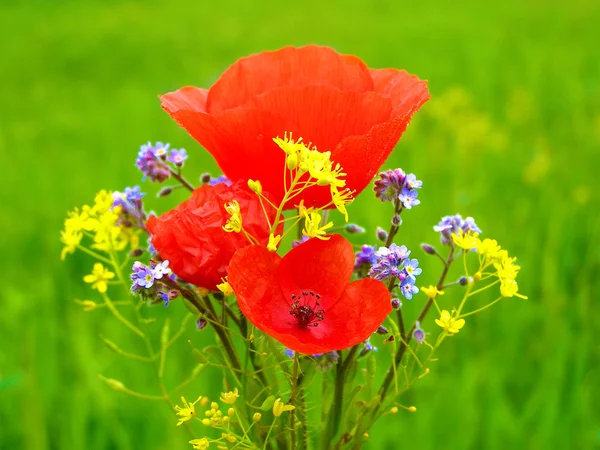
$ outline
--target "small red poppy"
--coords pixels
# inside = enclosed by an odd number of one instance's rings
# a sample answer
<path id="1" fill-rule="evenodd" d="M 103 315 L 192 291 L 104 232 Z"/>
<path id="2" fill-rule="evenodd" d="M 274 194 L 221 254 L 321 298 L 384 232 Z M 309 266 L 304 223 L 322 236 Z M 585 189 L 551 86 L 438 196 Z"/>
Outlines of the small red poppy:
<path id="1" fill-rule="evenodd" d="M 260 180 L 264 188 L 280 200 L 284 192 L 283 181 L 284 153 L 271 139 L 290 131 L 295 138 L 303 137 L 304 142 L 312 142 L 321 151 L 331 151 L 331 160 L 340 164 L 346 174 L 347 187 L 359 193 L 366 187 L 386 160 L 407 126 L 412 116 L 429 98 L 426 82 L 402 70 L 390 69 L 369 69 L 358 57 L 339 54 L 330 48 L 311 45 L 300 48 L 288 47 L 243 58 L 232 65 L 209 90 L 189 86 L 161 96 L 162 107 L 203 146 L 211 153 L 224 173 L 232 180 L 252 178 Z M 314 186 L 288 204 L 290 209 L 303 198 L 307 206 L 322 206 L 331 200 L 328 187 Z"/>
<path id="2" fill-rule="evenodd" d="M 263 211 L 256 194 L 249 190 L 245 182 L 240 181 L 230 186 L 221 183 L 215 186 L 204 185 L 196 189 L 190 198 L 160 217 L 151 217 L 147 222 L 147 227 L 151 234 L 152 244 L 164 260 L 168 260 L 174 273 L 182 279 L 199 287 L 216 290 L 216 286 L 227 273 L 227 268 L 232 257 L 237 250 L 251 244 L 242 233 L 229 233 L 224 231 L 222 227 L 230 216 L 224 209 L 224 204 L 235 200 L 239 203 L 244 229 L 264 244 L 268 242 L 269 230 Z M 274 210 L 269 220 L 274 220 L 275 214 Z"/>
<path id="3" fill-rule="evenodd" d="M 292 350 L 307 354 L 312 354 L 345 349 L 366 339 L 374 332 L 391 311 L 390 294 L 382 282 L 372 279 L 363 279 L 350 282 L 354 261 L 352 245 L 340 235 L 334 235 L 327 241 L 312 239 L 294 248 L 282 258 L 260 246 L 250 246 L 240 250 L 232 258 L 228 271 L 228 279 L 235 293 L 241 310 L 254 325 Z"/>

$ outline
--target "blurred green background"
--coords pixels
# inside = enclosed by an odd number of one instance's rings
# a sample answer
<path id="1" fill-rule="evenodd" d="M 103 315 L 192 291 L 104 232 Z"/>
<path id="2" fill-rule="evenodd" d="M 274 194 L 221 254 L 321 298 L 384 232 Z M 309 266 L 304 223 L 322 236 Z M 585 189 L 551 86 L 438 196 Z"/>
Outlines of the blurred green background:
<path id="1" fill-rule="evenodd" d="M 360 56 L 371 67 L 399 67 L 430 81 L 431 101 L 418 113 L 386 167 L 402 167 L 423 179 L 422 205 L 406 214 L 399 240 L 414 248 L 425 270 L 420 283 L 434 282 L 440 269 L 417 249 L 418 243 L 437 240 L 431 228 L 443 214 L 473 215 L 487 237 L 496 238 L 521 263 L 520 287 L 530 300 L 509 299 L 470 320 L 458 336 L 446 341 L 432 370 L 404 401 L 417 406 L 418 412 L 385 417 L 372 432 L 370 449 L 599 448 L 600 440 L 599 304 L 600 222 L 597 172 L 600 167 L 600 3 L 592 0 L 479 2 L 323 1 L 283 2 L 203 1 L 5 1 L 0 2 L 0 101 L 0 158 L 4 188 L 0 189 L 2 270 L 4 277 L 0 291 L 0 449 L 187 449 L 187 438 L 164 404 L 153 404 L 113 392 L 98 380 L 97 373 L 121 379 L 141 392 L 156 392 L 151 372 L 141 365 L 124 361 L 101 344 L 99 333 L 132 350 L 138 344 L 103 310 L 86 313 L 72 299 L 96 298 L 80 281 L 92 264 L 84 254 L 60 261 L 59 231 L 67 209 L 89 202 L 100 188 L 118 189 L 141 182 L 133 164 L 140 143 L 161 140 L 189 150 L 189 178 L 217 168 L 204 151 L 160 109 L 157 95 L 187 84 L 208 87 L 230 63 L 247 54 L 288 45 L 317 43 Z M 351 219 L 370 229 L 355 242 L 372 242 L 375 226 L 389 223 L 389 207 L 374 200 L 367 189 L 350 210 Z M 189 349 L 183 343 L 168 361 L 173 377 L 191 368 Z M 167 310 L 158 307 L 151 314 L 181 318 L 183 308 L 178 304 Z M 211 388 L 199 384 L 183 392 L 190 398 Z M 165 202 L 149 201 L 159 212 L 172 205 L 176 198 Z M 419 295 L 407 307 L 409 315 L 424 302 Z M 189 336 L 200 342 L 208 337 L 191 331 Z M 144 190 L 156 192 L 156 186 L 143 183 Z M 424 328 L 435 328 L 430 317 Z"/>

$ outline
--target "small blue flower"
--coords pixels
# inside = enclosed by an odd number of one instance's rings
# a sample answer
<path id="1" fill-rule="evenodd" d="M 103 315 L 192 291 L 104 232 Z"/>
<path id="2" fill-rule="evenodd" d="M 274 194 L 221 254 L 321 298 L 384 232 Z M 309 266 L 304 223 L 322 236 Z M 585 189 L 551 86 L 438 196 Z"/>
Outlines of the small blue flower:
<path id="1" fill-rule="evenodd" d="M 406 259 L 404 263 L 404 270 L 407 274 L 407 278 L 411 278 L 414 282 L 416 278 L 416 276 L 420 275 L 422 273 L 422 269 L 418 268 L 419 263 L 417 259 Z"/>
<path id="2" fill-rule="evenodd" d="M 178 149 L 172 149 L 167 160 L 179 167 L 183 166 L 184 162 L 188 157 L 186 150 L 182 148 L 183 149 L 176 150 Z"/>
<path id="3" fill-rule="evenodd" d="M 413 295 L 419 292 L 419 288 L 415 286 L 414 281 L 410 278 L 406 278 L 402 283 L 400 288 L 403 295 L 407 300 L 411 300 Z"/>
<path id="4" fill-rule="evenodd" d="M 154 275 L 153 270 L 136 260 L 132 267 L 132 273 L 130 277 L 133 282 L 132 289 L 134 291 L 140 288 L 148 289 L 152 287 L 154 283 L 155 279 Z"/>
<path id="5" fill-rule="evenodd" d="M 420 200 L 417 199 L 419 193 L 415 190 L 410 190 L 406 188 L 403 188 L 401 193 L 398 198 L 406 209 L 410 209 L 414 206 L 420 205 Z"/>
<path id="6" fill-rule="evenodd" d="M 410 254 L 410 252 L 405 245 L 399 246 L 395 244 L 391 244 L 390 247 L 380 247 L 375 253 L 376 260 L 369 271 L 369 277 L 382 281 L 392 277 L 398 278 L 402 282 L 407 276 L 401 267 Z"/>
<path id="7" fill-rule="evenodd" d="M 169 150 L 170 144 L 168 143 L 165 144 L 161 142 L 156 142 L 155 146 L 154 147 L 154 155 L 158 158 L 165 160 L 167 156 Z"/>
<path id="8" fill-rule="evenodd" d="M 293 350 L 289 349 L 285 349 L 283 353 L 290 358 L 294 358 L 295 354 L 295 352 Z"/>
<path id="9" fill-rule="evenodd" d="M 421 329 L 419 320 L 418 322 L 417 320 L 415 324 L 417 326 L 416 327 L 413 333 L 413 336 L 416 341 L 421 344 L 425 341 L 425 333 L 423 329 Z"/>
<path id="10" fill-rule="evenodd" d="M 364 350 L 368 351 L 372 351 L 377 352 L 378 350 L 378 348 L 373 346 L 372 345 L 368 339 L 365 343 Z"/>
<path id="11" fill-rule="evenodd" d="M 155 265 L 153 269 L 153 275 L 156 280 L 160 279 L 165 275 L 170 275 L 172 272 L 170 268 L 167 266 L 169 266 L 169 262 L 170 261 L 166 260 L 158 264 Z"/>
<path id="12" fill-rule="evenodd" d="M 141 200 L 146 194 L 142 192 L 140 186 L 135 185 L 137 186 L 131 187 L 126 187 L 124 191 L 125 199 L 130 202 L 135 202 Z"/>
<path id="13" fill-rule="evenodd" d="M 220 184 L 224 184 L 227 186 L 232 186 L 232 182 L 224 175 L 222 175 L 216 178 L 210 178 L 209 184 L 210 186 L 214 186 Z"/>
<path id="14" fill-rule="evenodd" d="M 411 173 L 406 176 L 404 185 L 406 188 L 413 189 L 418 189 L 422 187 L 423 183 L 422 181 L 416 179 L 416 175 Z"/>

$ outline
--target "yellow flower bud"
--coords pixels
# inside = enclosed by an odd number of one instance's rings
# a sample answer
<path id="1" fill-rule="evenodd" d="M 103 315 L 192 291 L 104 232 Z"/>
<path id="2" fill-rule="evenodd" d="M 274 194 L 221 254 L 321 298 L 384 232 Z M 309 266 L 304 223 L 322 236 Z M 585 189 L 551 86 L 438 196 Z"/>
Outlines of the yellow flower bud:
<path id="1" fill-rule="evenodd" d="M 267 248 L 270 252 L 276 252 L 280 241 L 282 236 L 280 235 L 275 236 L 272 232 L 269 237 Z"/>
<path id="2" fill-rule="evenodd" d="M 235 413 L 235 410 L 233 408 L 229 408 L 228 410 L 228 414 L 231 418 Z"/>
<path id="3" fill-rule="evenodd" d="M 249 179 L 248 182 L 248 186 L 250 189 L 251 190 L 259 195 L 263 194 L 262 193 L 262 186 L 260 182 L 261 181 L 255 180 L 257 181 Z"/>
<path id="4" fill-rule="evenodd" d="M 473 275 L 473 280 L 474 282 L 478 282 L 481 281 L 482 277 L 482 273 L 479 271 Z"/>
<path id="5" fill-rule="evenodd" d="M 207 426 L 210 426 L 211 424 L 211 420 L 206 418 L 202 420 L 202 423 Z"/>
<path id="6" fill-rule="evenodd" d="M 206 406 L 208 405 L 210 401 L 209 400 L 207 397 L 203 397 L 200 402 L 201 406 L 205 407 Z"/>
<path id="7" fill-rule="evenodd" d="M 414 406 L 411 406 L 406 409 L 411 412 L 416 412 L 417 410 L 418 409 Z"/>
<path id="8" fill-rule="evenodd" d="M 212 410 L 218 410 L 219 406 L 218 403 L 214 402 L 212 402 L 210 406 Z"/>
<path id="9" fill-rule="evenodd" d="M 286 159 L 286 163 L 289 170 L 295 170 L 298 166 L 298 155 L 295 153 L 288 155 Z"/>
<path id="10" fill-rule="evenodd" d="M 253 421 L 255 422 L 259 422 L 262 416 L 262 414 L 257 412 L 252 416 Z"/>
<path id="11" fill-rule="evenodd" d="M 390 411 L 392 414 L 396 414 L 398 411 L 398 407 L 395 406 L 391 408 Z"/>

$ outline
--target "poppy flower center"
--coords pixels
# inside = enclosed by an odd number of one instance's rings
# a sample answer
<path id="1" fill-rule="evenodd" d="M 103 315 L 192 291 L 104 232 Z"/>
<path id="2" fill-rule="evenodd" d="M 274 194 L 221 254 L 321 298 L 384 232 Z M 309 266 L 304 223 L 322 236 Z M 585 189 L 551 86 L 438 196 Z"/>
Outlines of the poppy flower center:
<path id="1" fill-rule="evenodd" d="M 324 318 L 324 310 L 320 306 L 319 300 L 322 297 L 312 291 L 302 291 L 301 295 L 292 294 L 291 297 L 292 302 L 291 304 L 290 315 L 295 318 L 299 327 L 304 328 L 311 326 L 317 327 Z"/>

